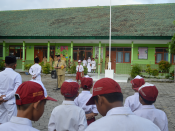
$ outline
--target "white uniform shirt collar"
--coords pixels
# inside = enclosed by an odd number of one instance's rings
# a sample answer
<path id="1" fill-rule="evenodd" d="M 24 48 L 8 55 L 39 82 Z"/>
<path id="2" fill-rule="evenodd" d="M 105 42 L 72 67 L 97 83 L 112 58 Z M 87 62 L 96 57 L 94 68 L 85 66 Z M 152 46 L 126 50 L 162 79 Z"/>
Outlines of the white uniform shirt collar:
<path id="1" fill-rule="evenodd" d="M 7 68 L 9 67 L 5 68 L 5 70 L 10 70 L 15 71 L 11 68 Z"/>
<path id="2" fill-rule="evenodd" d="M 135 92 L 134 95 L 139 95 L 139 93 L 137 92 Z"/>
<path id="3" fill-rule="evenodd" d="M 74 101 L 70 101 L 64 100 L 62 104 L 63 105 L 75 105 Z"/>
<path id="4" fill-rule="evenodd" d="M 151 105 L 142 105 L 141 109 L 156 109 L 154 105 L 153 104 Z"/>
<path id="5" fill-rule="evenodd" d="M 134 114 L 129 107 L 117 107 L 113 108 L 107 112 L 106 116 L 115 115 L 134 115 Z"/>
<path id="6" fill-rule="evenodd" d="M 10 122 L 23 125 L 27 125 L 32 127 L 32 123 L 31 120 L 27 119 L 29 118 L 25 118 L 13 116 L 12 117 L 10 121 Z"/>
<path id="7" fill-rule="evenodd" d="M 82 91 L 82 93 L 91 94 L 90 91 Z"/>

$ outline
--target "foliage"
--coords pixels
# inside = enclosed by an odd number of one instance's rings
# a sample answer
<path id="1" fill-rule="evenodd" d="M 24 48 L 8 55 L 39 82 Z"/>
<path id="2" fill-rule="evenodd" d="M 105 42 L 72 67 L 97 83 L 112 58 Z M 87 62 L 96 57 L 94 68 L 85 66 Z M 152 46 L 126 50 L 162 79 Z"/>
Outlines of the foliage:
<path id="1" fill-rule="evenodd" d="M 4 70 L 3 69 L 5 66 L 5 62 L 3 61 L 1 62 L 0 63 L 0 70 Z"/>
<path id="2" fill-rule="evenodd" d="M 150 78 L 151 74 L 152 76 L 153 70 L 151 69 L 151 65 L 148 64 L 146 65 L 147 67 L 146 71 L 145 69 L 146 73 L 148 73 Z"/>
<path id="3" fill-rule="evenodd" d="M 157 64 L 159 65 L 159 69 L 163 72 L 169 72 L 169 70 L 171 66 L 171 64 L 169 62 L 162 60 Z"/>
<path id="4" fill-rule="evenodd" d="M 42 60 L 42 62 L 38 64 L 43 67 L 44 66 L 44 62 Z"/>
<path id="5" fill-rule="evenodd" d="M 132 78 L 136 77 L 137 75 L 141 75 L 141 68 L 138 64 L 134 64 L 131 70 L 130 74 Z"/>
<path id="6" fill-rule="evenodd" d="M 76 72 L 76 66 L 74 65 L 70 67 L 70 72 L 71 74 L 75 74 Z"/>
<path id="7" fill-rule="evenodd" d="M 170 78 L 171 76 L 174 80 L 174 70 L 170 73 Z"/>
<path id="8" fill-rule="evenodd" d="M 50 64 L 48 63 L 45 64 L 47 65 L 42 66 L 42 72 L 45 74 L 49 74 L 50 72 Z"/>
<path id="9" fill-rule="evenodd" d="M 170 75 L 168 74 L 164 77 L 167 79 L 169 79 Z"/>
<path id="10" fill-rule="evenodd" d="M 153 77 L 154 76 L 158 76 L 159 75 L 159 71 L 157 69 L 153 69 L 152 72 Z"/>
<path id="11" fill-rule="evenodd" d="M 87 75 L 88 71 L 88 68 L 85 66 L 83 66 L 84 70 L 84 75 Z"/>
<path id="12" fill-rule="evenodd" d="M 30 68 L 33 64 L 25 64 L 24 66 L 25 70 L 29 70 Z"/>

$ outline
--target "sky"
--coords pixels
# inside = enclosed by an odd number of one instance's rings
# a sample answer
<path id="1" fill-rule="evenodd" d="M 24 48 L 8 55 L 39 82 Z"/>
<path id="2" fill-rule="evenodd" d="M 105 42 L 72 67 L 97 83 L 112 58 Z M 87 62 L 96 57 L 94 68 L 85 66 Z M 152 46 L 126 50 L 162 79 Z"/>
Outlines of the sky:
<path id="1" fill-rule="evenodd" d="M 76 7 L 80 7 L 97 6 L 106 6 L 110 5 L 110 0 L 0 0 L 0 9 L 1 11 L 6 10 L 16 10 L 33 9 L 38 9 L 55 8 L 59 8 Z M 175 0 L 111 0 L 111 5 L 123 5 L 140 4 L 151 4 L 168 3 L 175 3 Z"/>

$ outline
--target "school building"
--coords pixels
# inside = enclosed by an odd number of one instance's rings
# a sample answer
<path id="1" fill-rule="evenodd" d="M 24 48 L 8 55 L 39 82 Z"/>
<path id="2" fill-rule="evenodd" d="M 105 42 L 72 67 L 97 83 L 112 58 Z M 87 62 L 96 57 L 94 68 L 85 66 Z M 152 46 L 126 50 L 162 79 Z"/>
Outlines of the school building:
<path id="1" fill-rule="evenodd" d="M 37 54 L 41 61 L 46 55 L 48 63 L 50 54 L 53 57 L 58 54 L 63 55 L 68 59 L 69 55 L 76 63 L 77 60 L 90 57 L 95 59 L 99 65 L 102 64 L 102 72 L 104 72 L 105 66 L 105 61 L 106 57 L 109 52 L 109 36 L 110 6 L 97 6 L 95 7 L 62 8 L 52 9 L 17 10 L 15 11 L 0 11 L 0 61 L 5 60 L 5 56 L 11 55 L 15 55 L 17 59 L 17 69 L 24 70 L 24 65 L 30 63 L 34 63 L 34 59 Z M 128 74 L 133 64 L 138 63 L 145 69 L 147 64 L 151 64 L 151 68 L 158 68 L 158 62 L 161 60 L 165 60 L 174 63 L 175 57 L 168 52 L 171 46 L 167 44 L 171 39 L 175 31 L 175 27 L 173 23 L 175 19 L 175 4 L 149 4 L 147 5 L 130 5 L 112 6 L 112 42 L 111 55 L 112 69 L 114 69 L 116 74 Z M 102 57 L 102 60 L 98 59 Z"/>

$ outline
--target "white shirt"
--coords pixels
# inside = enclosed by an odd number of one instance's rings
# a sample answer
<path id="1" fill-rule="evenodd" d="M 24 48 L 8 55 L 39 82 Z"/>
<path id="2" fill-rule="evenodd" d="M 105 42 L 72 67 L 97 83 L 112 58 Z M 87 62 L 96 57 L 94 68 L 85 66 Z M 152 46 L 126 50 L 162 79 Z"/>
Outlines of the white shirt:
<path id="1" fill-rule="evenodd" d="M 83 60 L 83 66 L 87 66 L 87 61 L 85 60 Z"/>
<path id="2" fill-rule="evenodd" d="M 33 64 L 29 70 L 29 72 L 32 76 L 33 77 L 37 76 L 36 77 L 35 80 L 41 81 L 41 66 L 39 64 L 35 63 L 34 66 Z"/>
<path id="3" fill-rule="evenodd" d="M 131 108 L 131 112 L 132 110 L 133 112 L 139 109 L 139 107 L 140 109 L 142 105 L 139 100 L 139 93 L 137 92 L 135 92 L 135 94 L 126 98 L 124 106 L 126 107 L 130 107 Z"/>
<path id="4" fill-rule="evenodd" d="M 5 123 L 1 125 L 0 126 L 0 131 L 40 131 L 32 127 L 32 123 L 31 120 L 27 119 L 28 118 L 24 118 L 13 116 L 12 117 L 10 121 Z"/>
<path id="5" fill-rule="evenodd" d="M 78 95 L 80 96 L 76 97 L 75 101 L 74 99 L 75 105 L 76 105 L 80 107 L 84 110 L 86 114 L 93 113 L 91 112 L 95 113 L 98 113 L 96 105 L 89 105 L 87 106 L 86 104 L 91 97 L 93 95 L 89 92 L 91 91 L 83 91 Z"/>
<path id="6" fill-rule="evenodd" d="M 102 117 L 102 118 L 97 120 L 89 125 L 85 131 L 160 131 L 160 129 L 153 123 L 149 120 L 139 117 L 135 115 L 134 114 L 130 109 L 131 108 L 125 107 L 115 107 L 117 108 L 113 108 L 107 112 L 106 116 Z"/>
<path id="7" fill-rule="evenodd" d="M 20 74 L 16 72 L 11 68 L 6 68 L 4 71 L 0 72 L 0 97 L 1 95 L 5 95 L 7 96 L 2 98 L 5 100 L 9 100 L 7 102 L 8 104 L 12 104 L 16 103 L 15 100 L 15 93 L 17 89 L 22 82 L 22 79 Z"/>
<path id="8" fill-rule="evenodd" d="M 76 69 L 77 73 L 79 68 L 79 72 L 83 72 L 84 70 L 83 66 L 82 65 L 78 65 L 77 64 Z"/>
<path id="9" fill-rule="evenodd" d="M 54 108 L 51 114 L 51 115 L 48 126 L 48 131 L 54 131 L 56 128 L 56 131 L 83 131 L 85 130 L 87 126 L 87 122 L 86 118 L 85 113 L 82 109 L 74 104 L 74 101 L 65 101 L 67 100 L 63 101 L 62 105 L 60 105 Z"/>
<path id="10" fill-rule="evenodd" d="M 87 62 L 90 63 L 91 63 L 91 59 L 88 59 Z"/>
<path id="11" fill-rule="evenodd" d="M 167 117 L 164 111 L 157 109 L 156 109 L 154 105 L 142 105 L 141 109 L 138 110 L 133 113 L 139 116 L 150 120 L 159 127 L 161 131 L 168 131 L 168 122 Z"/>

